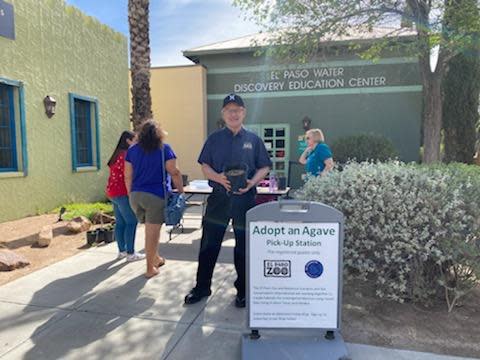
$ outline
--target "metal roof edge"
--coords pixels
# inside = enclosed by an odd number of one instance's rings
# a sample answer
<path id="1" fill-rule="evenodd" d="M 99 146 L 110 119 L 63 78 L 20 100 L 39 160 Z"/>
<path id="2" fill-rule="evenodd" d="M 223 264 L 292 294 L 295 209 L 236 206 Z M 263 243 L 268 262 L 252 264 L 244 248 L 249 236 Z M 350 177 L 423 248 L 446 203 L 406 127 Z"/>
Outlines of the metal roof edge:
<path id="1" fill-rule="evenodd" d="M 256 46 L 233 48 L 220 49 L 208 50 L 201 50 L 197 51 L 191 50 L 185 50 L 182 52 L 183 56 L 187 58 L 196 63 L 198 63 L 198 59 L 195 58 L 198 56 L 213 55 L 254 52 L 258 50 L 264 48 L 268 47 L 268 44 L 263 46 Z M 333 41 L 327 41 L 321 43 L 322 46 L 343 45 L 354 42 L 356 43 L 365 44 L 370 43 L 381 40 L 381 36 L 380 38 L 376 38 L 364 39 L 360 38 L 347 40 Z M 403 40 L 410 40 L 417 35 L 404 35 L 398 36 Z M 269 46 L 275 46 L 274 44 Z"/>

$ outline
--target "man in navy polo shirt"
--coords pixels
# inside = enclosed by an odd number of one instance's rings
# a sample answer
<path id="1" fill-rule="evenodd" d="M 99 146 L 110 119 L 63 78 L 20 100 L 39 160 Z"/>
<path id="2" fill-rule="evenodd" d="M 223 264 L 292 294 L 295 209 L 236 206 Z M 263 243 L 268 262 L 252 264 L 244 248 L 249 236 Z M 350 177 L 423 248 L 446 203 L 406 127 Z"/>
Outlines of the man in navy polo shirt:
<path id="1" fill-rule="evenodd" d="M 267 151 L 263 142 L 257 135 L 242 126 L 247 112 L 242 98 L 235 94 L 230 94 L 223 100 L 222 117 L 225 122 L 225 128 L 216 131 L 208 137 L 197 161 L 202 165 L 202 170 L 213 190 L 207 201 L 207 206 L 202 222 L 203 230 L 199 255 L 199 261 L 196 279 L 196 285 L 185 298 L 185 304 L 192 304 L 211 294 L 211 280 L 227 225 L 232 220 L 236 243 L 234 251 L 234 262 L 237 274 L 235 285 L 237 292 L 234 306 L 245 307 L 245 238 L 246 212 L 255 205 L 256 184 L 262 180 L 268 173 L 272 164 Z M 237 164 L 242 164 L 247 171 L 247 186 L 235 193 L 231 193 L 231 185 L 224 173 L 225 169 Z"/>

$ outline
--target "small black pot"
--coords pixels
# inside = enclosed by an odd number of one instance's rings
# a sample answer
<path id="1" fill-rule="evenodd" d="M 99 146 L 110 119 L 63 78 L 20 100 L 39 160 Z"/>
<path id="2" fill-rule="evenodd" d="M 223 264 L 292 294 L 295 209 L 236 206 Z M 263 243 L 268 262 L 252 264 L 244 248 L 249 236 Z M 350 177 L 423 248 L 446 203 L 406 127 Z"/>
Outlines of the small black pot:
<path id="1" fill-rule="evenodd" d="M 115 241 L 114 232 L 114 230 L 112 229 L 105 229 L 104 234 L 104 239 L 105 243 L 110 243 Z"/>
<path id="2" fill-rule="evenodd" d="M 87 244 L 90 246 L 97 242 L 98 234 L 97 230 L 90 230 L 89 232 L 88 230 L 86 234 Z"/>
<path id="3" fill-rule="evenodd" d="M 101 228 L 97 229 L 98 234 L 97 239 L 97 244 L 105 241 L 105 235 L 107 231 L 105 229 Z"/>
<path id="4" fill-rule="evenodd" d="M 231 185 L 231 191 L 235 193 L 239 191 L 239 189 L 245 188 L 247 185 L 247 170 L 248 170 L 246 165 L 241 164 L 237 165 L 230 166 L 225 168 L 225 175 L 230 183 Z"/>
<path id="5" fill-rule="evenodd" d="M 105 241 L 105 233 L 106 233 L 105 229 L 97 229 L 93 230 L 87 231 L 86 235 L 87 239 L 87 244 L 91 246 L 94 244 L 98 244 L 104 241 Z"/>

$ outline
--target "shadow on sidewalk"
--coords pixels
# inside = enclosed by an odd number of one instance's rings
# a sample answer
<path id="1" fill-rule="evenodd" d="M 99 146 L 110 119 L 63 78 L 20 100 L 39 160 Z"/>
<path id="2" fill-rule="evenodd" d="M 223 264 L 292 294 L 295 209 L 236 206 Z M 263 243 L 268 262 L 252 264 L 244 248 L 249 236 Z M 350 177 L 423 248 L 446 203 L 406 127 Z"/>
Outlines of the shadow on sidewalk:
<path id="1" fill-rule="evenodd" d="M 68 277 L 55 280 L 34 293 L 22 315 L 0 316 L 0 332 L 7 331 L 13 327 L 17 327 L 43 319 L 47 310 L 53 308 L 69 310 L 77 308 L 96 295 L 94 294 L 88 294 L 91 290 L 114 274 L 126 264 L 121 262 L 118 265 L 112 266 L 117 261 L 113 260 L 98 266 L 91 270 Z"/>
<path id="2" fill-rule="evenodd" d="M 30 339 L 35 344 L 23 357 L 23 359 L 37 359 L 41 358 L 56 359 L 66 358 L 71 350 L 82 348 L 86 353 L 84 358 L 96 358 L 101 359 L 114 356 L 128 355 L 130 350 L 139 344 L 135 324 L 129 325 L 130 317 L 119 316 L 114 313 L 98 313 L 77 311 L 69 314 L 60 320 L 52 318 L 37 328 Z M 135 315 L 145 312 L 155 303 L 155 299 L 141 294 L 147 280 L 144 276 L 140 275 L 117 287 L 93 295 L 97 301 L 113 301 L 118 298 L 126 295 L 136 302 Z M 123 327 L 116 342 L 104 340 L 108 334 L 114 332 L 119 326 Z M 94 347 L 94 351 L 88 355 L 88 345 L 97 341 L 101 342 Z M 124 286 L 130 291 L 125 295 Z M 91 297 L 84 297 L 83 301 Z M 78 304 L 83 300 L 79 299 Z"/>
<path id="3" fill-rule="evenodd" d="M 241 358 L 241 339 L 242 333 L 247 332 L 241 326 L 237 329 L 231 328 L 228 329 L 208 322 L 206 315 L 206 309 L 208 305 L 210 312 L 217 312 L 221 313 L 225 312 L 225 306 L 231 307 L 231 311 L 241 311 L 243 316 L 243 310 L 234 308 L 233 302 L 214 304 L 213 297 L 220 294 L 212 294 L 212 297 L 206 301 L 193 305 L 184 305 L 185 314 L 193 310 L 198 313 L 194 320 L 190 323 L 187 329 L 176 327 L 174 335 L 172 335 L 162 355 L 159 359 L 165 360 L 172 359 L 184 359 L 207 360 L 213 359 L 232 360 Z M 185 316 L 182 316 L 178 323 L 182 323 Z M 224 288 L 222 288 L 216 291 L 220 291 Z"/>
<path id="4" fill-rule="evenodd" d="M 182 339 L 189 329 L 197 327 L 191 323 L 203 313 L 205 305 L 184 307 L 180 314 L 174 310 L 179 301 L 183 302 L 183 298 L 190 288 L 187 284 L 194 281 L 194 275 L 190 268 L 166 268 L 161 272 L 166 275 L 159 284 L 155 285 L 161 278 L 152 280 L 153 284 L 146 287 L 147 292 L 143 291 L 147 280 L 142 275 L 131 278 L 127 273 L 109 280 L 127 263 L 114 260 L 99 265 L 92 269 L 75 275 L 54 280 L 35 292 L 21 314 L 0 316 L 0 332 L 25 325 L 44 322 L 37 327 L 24 345 L 18 345 L 9 352 L 13 355 L 17 347 L 24 348 L 27 352 L 20 355 L 25 359 L 53 359 L 75 357 L 85 354 L 85 358 L 101 359 L 147 353 L 154 358 L 166 358 Z M 160 252 L 169 260 L 181 260 L 196 263 L 198 254 L 199 239 L 195 239 L 192 243 L 160 243 Z M 224 247 L 221 252 L 218 263 L 233 263 L 233 247 Z M 157 321 L 163 318 L 174 317 L 176 314 L 181 316 L 179 320 Z M 96 290 L 97 286 L 102 283 L 102 290 Z M 164 296 L 160 293 L 154 294 L 157 289 L 163 292 Z M 153 344 L 148 350 L 143 349 Z"/>
<path id="5" fill-rule="evenodd" d="M 69 277 L 57 279 L 34 293 L 30 301 L 30 305 L 45 305 L 49 307 L 58 307 L 70 309 L 75 309 L 97 295 L 91 291 L 91 290 L 115 274 L 123 267 L 128 264 L 124 261 L 119 261 L 115 259 L 100 265 L 92 269 Z"/>
<path id="6" fill-rule="evenodd" d="M 169 242 L 160 244 L 159 249 L 160 254 L 168 260 L 190 261 L 197 262 L 198 258 L 198 254 L 200 245 L 200 239 L 194 239 L 191 244 L 189 243 L 175 243 Z M 217 263 L 233 264 L 233 246 L 222 246 L 219 256 L 217 260 Z M 231 240 L 227 235 L 223 241 Z"/>

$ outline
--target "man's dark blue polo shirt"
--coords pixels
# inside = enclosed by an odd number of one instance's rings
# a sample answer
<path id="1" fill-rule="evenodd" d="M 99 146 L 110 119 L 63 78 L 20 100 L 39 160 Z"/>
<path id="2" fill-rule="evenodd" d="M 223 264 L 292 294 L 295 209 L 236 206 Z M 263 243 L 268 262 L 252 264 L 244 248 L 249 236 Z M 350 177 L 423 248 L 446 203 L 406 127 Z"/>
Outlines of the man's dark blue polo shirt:
<path id="1" fill-rule="evenodd" d="M 232 165 L 242 164 L 246 164 L 248 169 L 248 178 L 251 179 L 257 170 L 264 167 L 271 167 L 272 163 L 264 144 L 261 138 L 254 133 L 243 128 L 235 135 L 226 127 L 212 133 L 207 139 L 198 158 L 199 164 L 207 164 L 214 170 L 219 173 L 224 172 L 225 168 Z M 216 190 L 224 189 L 222 185 L 209 180 L 209 184 Z"/>

